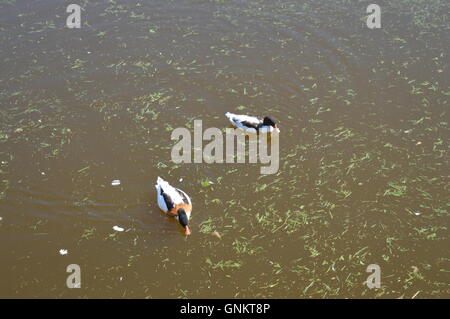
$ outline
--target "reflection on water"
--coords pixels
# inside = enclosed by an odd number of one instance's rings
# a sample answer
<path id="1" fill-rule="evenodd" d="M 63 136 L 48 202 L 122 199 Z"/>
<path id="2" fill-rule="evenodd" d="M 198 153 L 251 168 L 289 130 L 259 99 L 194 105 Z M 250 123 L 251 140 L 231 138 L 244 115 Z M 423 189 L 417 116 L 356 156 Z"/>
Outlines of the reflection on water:
<path id="1" fill-rule="evenodd" d="M 0 140 L 0 204 L 1 272 L 9 275 L 0 290 L 1 297 L 316 297 L 449 297 L 448 107 L 449 93 L 448 60 L 449 26 L 445 18 L 447 1 L 382 1 L 382 29 L 368 30 L 365 21 L 365 4 L 346 1 L 199 1 L 82 1 L 82 28 L 66 29 L 66 4 L 55 0 L 36 1 L 1 1 Z M 201 119 L 206 127 L 227 127 L 225 111 L 243 114 L 270 115 L 277 119 L 281 128 L 279 171 L 273 175 L 260 175 L 260 164 L 174 164 L 170 159 L 172 130 L 178 127 L 192 128 L 194 119 Z M 153 185 L 158 175 L 188 192 L 193 200 L 192 236 L 184 239 L 176 222 L 165 217 L 156 205 Z M 382 272 L 381 289 L 368 289 L 364 283 L 368 264 L 379 264 Z M 66 288 L 66 266 L 80 264 L 82 289 Z M 126 229 L 122 232 L 113 231 L 113 225 Z M 67 249 L 68 255 L 59 255 L 59 249 Z M 112 186 L 112 180 L 121 180 L 120 185 Z"/>

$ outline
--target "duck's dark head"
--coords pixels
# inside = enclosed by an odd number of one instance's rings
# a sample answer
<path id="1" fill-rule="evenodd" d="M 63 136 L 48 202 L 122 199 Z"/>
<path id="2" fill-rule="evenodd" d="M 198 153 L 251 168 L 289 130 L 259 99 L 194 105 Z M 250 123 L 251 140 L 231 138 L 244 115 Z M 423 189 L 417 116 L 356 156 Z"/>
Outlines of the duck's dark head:
<path id="1" fill-rule="evenodd" d="M 266 117 L 268 116 L 264 117 L 263 121 L 263 125 L 268 126 L 270 126 L 274 128 L 274 130 L 278 132 L 279 133 L 280 131 L 275 122 L 271 117 Z"/>
<path id="2" fill-rule="evenodd" d="M 190 235 L 191 233 L 188 224 L 188 217 L 184 209 L 183 208 L 179 208 L 177 211 L 178 215 L 178 220 L 181 225 L 184 229 L 185 235 Z"/>

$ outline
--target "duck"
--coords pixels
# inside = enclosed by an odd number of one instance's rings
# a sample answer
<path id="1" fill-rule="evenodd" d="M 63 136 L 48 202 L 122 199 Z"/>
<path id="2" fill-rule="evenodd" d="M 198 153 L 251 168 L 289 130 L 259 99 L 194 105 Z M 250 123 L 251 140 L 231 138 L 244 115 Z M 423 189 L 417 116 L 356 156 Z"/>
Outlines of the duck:
<path id="1" fill-rule="evenodd" d="M 270 133 L 274 132 L 280 133 L 280 130 L 275 122 L 271 117 L 265 116 L 262 120 L 254 116 L 243 115 L 239 115 L 228 112 L 224 115 L 229 119 L 233 126 L 242 130 L 249 133 Z"/>
<path id="2" fill-rule="evenodd" d="M 192 203 L 190 197 L 183 191 L 170 185 L 169 183 L 158 176 L 157 181 L 155 186 L 157 193 L 157 201 L 159 208 L 169 216 L 176 218 L 184 230 L 184 234 L 187 236 L 191 234 L 189 226 L 189 220 L 191 215 L 192 209 Z"/>

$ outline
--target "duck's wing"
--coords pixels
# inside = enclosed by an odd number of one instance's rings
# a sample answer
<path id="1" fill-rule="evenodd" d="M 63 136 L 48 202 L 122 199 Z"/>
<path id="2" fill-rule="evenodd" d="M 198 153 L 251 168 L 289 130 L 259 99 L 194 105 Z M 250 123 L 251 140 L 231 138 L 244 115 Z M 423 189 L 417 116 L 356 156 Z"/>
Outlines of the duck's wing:
<path id="1" fill-rule="evenodd" d="M 159 207 L 166 213 L 172 210 L 175 205 L 169 196 L 160 188 L 159 190 L 158 203 Z"/>
<path id="2" fill-rule="evenodd" d="M 161 209 L 166 212 L 170 211 L 174 206 L 183 203 L 183 198 L 178 191 L 167 182 L 162 179 L 163 178 L 158 177 L 157 183 L 155 186 L 157 190 L 157 194 L 158 204 Z"/>
<path id="3" fill-rule="evenodd" d="M 185 192 L 177 188 L 176 187 L 176 191 L 182 196 L 183 200 L 184 203 L 190 205 L 192 205 L 191 199 L 190 198 Z"/>
<path id="4" fill-rule="evenodd" d="M 233 125 L 239 128 L 246 130 L 257 130 L 262 121 L 256 117 L 244 115 L 239 115 L 228 112 L 225 114 Z"/>
<path id="5" fill-rule="evenodd" d="M 163 190 L 161 186 L 165 181 L 159 177 L 158 178 L 157 183 L 155 186 L 157 194 L 157 200 L 159 208 L 163 211 L 167 213 L 174 207 L 174 203 L 173 202 L 170 198 Z"/>

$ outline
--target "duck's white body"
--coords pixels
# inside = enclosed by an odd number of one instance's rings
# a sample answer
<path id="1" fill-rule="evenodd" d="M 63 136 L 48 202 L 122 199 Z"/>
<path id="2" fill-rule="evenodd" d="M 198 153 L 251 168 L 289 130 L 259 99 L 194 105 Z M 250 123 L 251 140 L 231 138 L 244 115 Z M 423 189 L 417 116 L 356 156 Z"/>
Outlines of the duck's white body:
<path id="1" fill-rule="evenodd" d="M 158 178 L 155 187 L 157 191 L 157 200 L 159 208 L 163 211 L 169 215 L 174 217 L 178 219 L 178 216 L 176 216 L 177 207 L 181 207 L 185 208 L 186 214 L 189 220 L 191 213 L 192 207 L 192 203 L 190 197 L 183 191 L 170 185 L 168 182 L 159 177 Z"/>
<path id="2" fill-rule="evenodd" d="M 228 112 L 225 114 L 232 124 L 237 128 L 249 133 L 270 133 L 274 131 L 274 127 L 267 125 L 263 125 L 263 120 L 253 116 L 243 115 L 239 115 Z"/>

